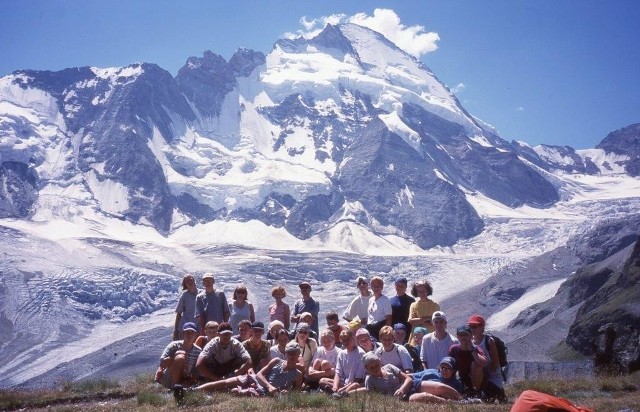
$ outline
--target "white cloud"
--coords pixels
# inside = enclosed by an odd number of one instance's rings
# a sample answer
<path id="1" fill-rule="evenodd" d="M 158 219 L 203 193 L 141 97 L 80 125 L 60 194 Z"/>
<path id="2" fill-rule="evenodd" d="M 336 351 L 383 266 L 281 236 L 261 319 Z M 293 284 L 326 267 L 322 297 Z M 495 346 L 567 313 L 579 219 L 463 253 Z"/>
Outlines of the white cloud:
<path id="1" fill-rule="evenodd" d="M 311 38 L 315 36 L 321 32 L 327 24 L 338 24 L 348 22 L 357 24 L 374 30 L 382 34 L 399 47 L 408 53 L 418 58 L 427 53 L 434 51 L 438 48 L 437 43 L 440 39 L 438 34 L 434 32 L 427 32 L 424 26 L 418 25 L 410 26 L 406 26 L 401 23 L 400 18 L 393 9 L 375 9 L 372 17 L 363 12 L 352 16 L 341 14 L 336 14 L 322 17 L 310 20 L 305 16 L 300 19 L 300 23 L 304 28 L 304 30 L 299 30 L 295 33 L 286 33 L 282 36 L 286 38 L 294 38 L 298 37 Z"/>
<path id="2" fill-rule="evenodd" d="M 516 111 L 523 112 L 525 110 L 524 107 L 520 106 L 519 106 L 515 108 Z"/>
<path id="3" fill-rule="evenodd" d="M 464 83 L 460 83 L 454 87 L 450 89 L 451 93 L 455 94 L 463 92 L 466 88 L 466 86 Z"/>

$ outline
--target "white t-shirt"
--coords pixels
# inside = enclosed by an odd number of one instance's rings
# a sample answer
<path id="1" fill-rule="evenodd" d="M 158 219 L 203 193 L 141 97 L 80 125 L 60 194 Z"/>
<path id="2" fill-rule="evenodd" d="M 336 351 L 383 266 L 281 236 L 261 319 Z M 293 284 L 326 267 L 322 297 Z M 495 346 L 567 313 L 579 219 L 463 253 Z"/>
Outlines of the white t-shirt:
<path id="1" fill-rule="evenodd" d="M 390 364 L 404 371 L 408 370 L 413 372 L 413 368 L 411 356 L 405 347 L 394 343 L 394 347 L 390 351 L 386 351 L 382 346 L 376 349 L 374 353 L 378 355 L 381 361 L 381 364 L 384 365 Z"/>
<path id="2" fill-rule="evenodd" d="M 370 296 L 365 296 L 359 295 L 350 302 L 343 315 L 344 318 L 349 321 L 353 320 L 357 315 L 362 321 L 366 321 L 368 318 L 368 311 Z"/>
<path id="3" fill-rule="evenodd" d="M 442 359 L 449 354 L 449 349 L 451 345 L 460 343 L 455 337 L 448 333 L 446 333 L 445 337 L 441 339 L 436 338 L 435 332 L 431 332 L 423 337 L 420 354 L 421 361 L 426 364 L 427 369 L 437 369 Z"/>
<path id="4" fill-rule="evenodd" d="M 353 382 L 357 379 L 364 381 L 365 373 L 364 365 L 362 361 L 362 356 L 366 353 L 358 346 L 353 352 L 349 352 L 345 349 L 339 351 L 336 364 L 336 373 L 340 380 L 339 386 L 342 386 Z"/>
<path id="5" fill-rule="evenodd" d="M 335 368 L 339 349 L 334 346 L 333 350 L 327 351 L 323 346 L 319 346 L 312 360 L 311 364 L 313 364 L 316 360 L 327 361 L 331 364 L 333 368 Z"/>
<path id="6" fill-rule="evenodd" d="M 389 298 L 383 294 L 377 300 L 373 297 L 370 298 L 368 308 L 368 323 L 369 325 L 386 319 L 386 316 L 390 316 L 392 312 L 391 304 Z"/>

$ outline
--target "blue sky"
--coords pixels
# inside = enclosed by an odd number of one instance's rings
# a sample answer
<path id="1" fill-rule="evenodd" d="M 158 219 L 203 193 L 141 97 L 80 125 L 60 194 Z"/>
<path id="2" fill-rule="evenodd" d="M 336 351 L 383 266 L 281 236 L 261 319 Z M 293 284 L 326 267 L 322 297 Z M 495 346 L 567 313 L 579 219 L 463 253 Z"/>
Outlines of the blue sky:
<path id="1" fill-rule="evenodd" d="M 376 20 L 389 30 L 416 38 L 405 43 L 456 95 L 469 112 L 497 128 L 503 139 L 521 140 L 533 145 L 541 143 L 586 148 L 593 147 L 610 132 L 640 121 L 640 48 L 636 45 L 640 36 L 640 0 L 544 0 L 534 1 L 506 0 L 438 0 L 367 1 L 337 0 L 318 1 L 296 0 L 176 1 L 36 0 L 30 1 L 0 0 L 0 76 L 22 69 L 58 70 L 69 67 L 85 66 L 114 67 L 142 61 L 156 63 L 175 75 L 189 56 L 201 56 L 204 50 L 210 50 L 228 59 L 238 47 L 245 47 L 268 53 L 277 39 L 285 34 L 317 28 L 329 16 L 342 15 L 343 19 L 360 13 L 360 19 Z"/>

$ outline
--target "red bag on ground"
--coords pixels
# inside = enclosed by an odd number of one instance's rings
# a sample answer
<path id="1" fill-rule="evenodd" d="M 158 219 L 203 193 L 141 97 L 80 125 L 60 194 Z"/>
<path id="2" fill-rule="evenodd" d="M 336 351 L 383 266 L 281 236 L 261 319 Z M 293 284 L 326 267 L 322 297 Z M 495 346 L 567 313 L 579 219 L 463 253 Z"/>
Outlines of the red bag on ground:
<path id="1" fill-rule="evenodd" d="M 576 406 L 566 399 L 557 397 L 544 393 L 531 390 L 526 390 L 520 394 L 514 403 L 510 411 L 513 412 L 553 412 L 557 411 L 578 412 L 595 412 L 588 408 Z"/>

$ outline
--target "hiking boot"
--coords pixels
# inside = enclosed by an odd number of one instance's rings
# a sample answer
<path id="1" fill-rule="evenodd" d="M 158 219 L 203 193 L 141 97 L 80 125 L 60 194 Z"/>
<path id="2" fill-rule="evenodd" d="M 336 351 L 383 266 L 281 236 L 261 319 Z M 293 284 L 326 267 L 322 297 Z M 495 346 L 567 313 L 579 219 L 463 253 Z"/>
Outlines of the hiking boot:
<path id="1" fill-rule="evenodd" d="M 185 394 L 185 390 L 183 386 L 181 385 L 177 384 L 175 385 L 174 385 L 172 389 L 174 398 L 177 404 L 182 404 L 184 400 Z"/>
<path id="2" fill-rule="evenodd" d="M 345 391 L 339 391 L 334 393 L 333 392 L 332 397 L 335 399 L 340 399 L 344 398 L 348 396 L 348 393 Z"/>

